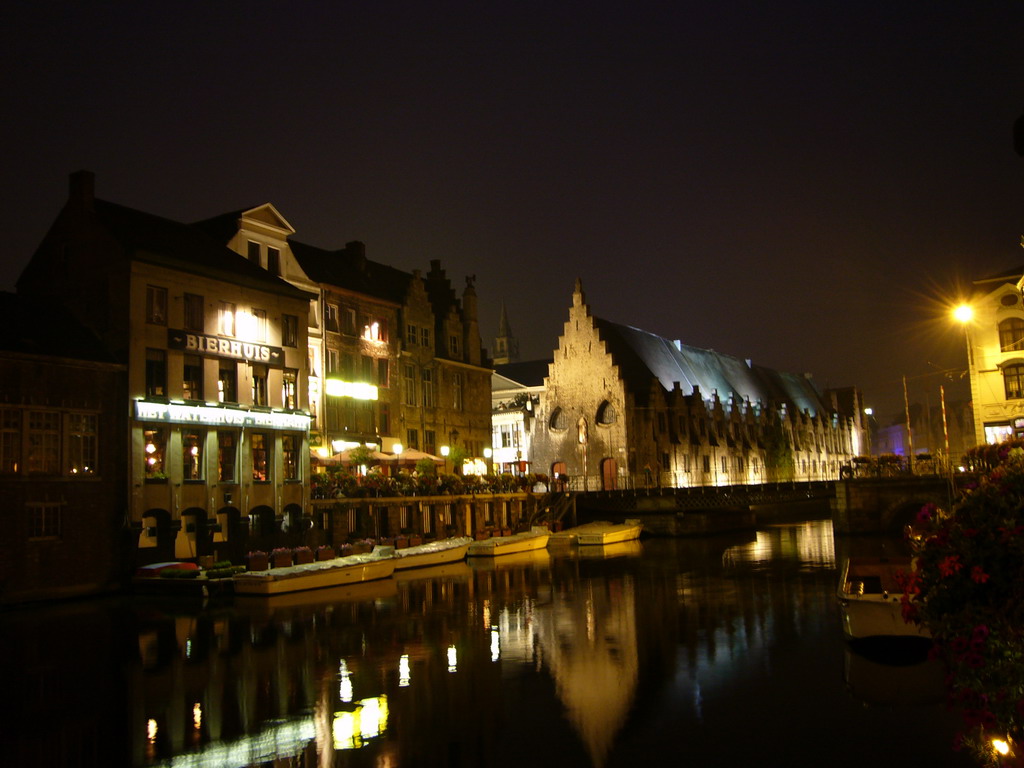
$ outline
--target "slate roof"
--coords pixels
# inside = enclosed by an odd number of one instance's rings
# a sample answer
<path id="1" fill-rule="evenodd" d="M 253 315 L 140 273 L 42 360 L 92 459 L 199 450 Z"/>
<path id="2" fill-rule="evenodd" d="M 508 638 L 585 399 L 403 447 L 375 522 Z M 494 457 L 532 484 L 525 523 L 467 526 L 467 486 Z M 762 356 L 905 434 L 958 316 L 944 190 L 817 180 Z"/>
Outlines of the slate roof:
<path id="1" fill-rule="evenodd" d="M 0 292 L 0 350 L 24 354 L 46 356 L 106 363 L 117 362 L 93 334 L 74 319 L 72 315 L 57 303 L 48 304 L 45 311 L 40 311 L 39 300 L 7 292 Z"/>
<path id="2" fill-rule="evenodd" d="M 753 404 L 784 404 L 794 412 L 808 411 L 812 415 L 828 412 L 814 384 L 807 376 L 782 372 L 752 364 L 745 360 L 709 350 L 683 345 L 648 332 L 594 317 L 594 322 L 629 390 L 644 403 L 653 378 L 666 390 L 672 390 L 678 381 L 684 395 L 690 395 L 697 386 L 702 398 L 709 398 L 716 392 L 723 403 L 731 396 L 738 402 L 748 399 Z"/>
<path id="3" fill-rule="evenodd" d="M 258 266 L 217 241 L 201 228 L 167 219 L 96 198 L 94 207 L 97 217 L 107 230 L 134 259 L 237 284 L 243 286 L 308 300 L 311 296 Z"/>
<path id="4" fill-rule="evenodd" d="M 356 248 L 348 247 L 336 250 L 327 250 L 289 239 L 293 254 L 308 277 L 315 282 L 330 285 L 401 304 L 407 295 L 413 276 L 396 268 L 366 259 L 362 252 Z"/>

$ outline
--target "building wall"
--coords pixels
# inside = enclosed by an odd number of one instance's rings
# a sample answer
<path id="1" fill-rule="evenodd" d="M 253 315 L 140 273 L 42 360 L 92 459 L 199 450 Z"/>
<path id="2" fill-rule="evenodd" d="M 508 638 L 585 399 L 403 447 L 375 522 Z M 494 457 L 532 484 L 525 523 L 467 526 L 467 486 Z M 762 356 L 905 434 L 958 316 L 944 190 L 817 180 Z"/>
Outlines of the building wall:
<path id="1" fill-rule="evenodd" d="M 122 366 L 40 356 L 0 353 L 0 514 L 5 532 L 0 539 L 0 604 L 100 593 L 121 587 L 130 567 L 125 503 L 126 463 L 125 373 Z M 78 419 L 88 419 L 86 436 Z M 82 439 L 92 443 L 83 453 Z"/>
<path id="2" fill-rule="evenodd" d="M 972 399 L 974 404 L 975 444 L 995 443 L 1010 437 L 1024 437 L 1024 388 L 1021 384 L 1021 378 L 1024 374 L 1024 304 L 1021 293 L 1022 282 L 1000 282 L 996 288 L 979 291 L 971 302 L 974 316 L 965 329 L 968 348 Z M 1001 344 L 1000 335 L 1001 324 L 1006 334 Z M 1017 330 L 1006 327 L 1018 323 Z"/>

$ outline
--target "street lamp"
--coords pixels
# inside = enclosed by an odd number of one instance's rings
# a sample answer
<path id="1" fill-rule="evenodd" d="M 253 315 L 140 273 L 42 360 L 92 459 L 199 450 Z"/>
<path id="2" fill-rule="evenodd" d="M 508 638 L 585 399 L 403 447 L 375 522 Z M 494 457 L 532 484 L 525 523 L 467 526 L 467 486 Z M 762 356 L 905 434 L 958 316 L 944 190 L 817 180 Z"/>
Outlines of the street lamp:
<path id="1" fill-rule="evenodd" d="M 443 445 L 440 449 L 441 456 L 445 459 L 445 469 L 447 472 L 447 459 L 450 453 L 450 447 L 447 445 Z"/>

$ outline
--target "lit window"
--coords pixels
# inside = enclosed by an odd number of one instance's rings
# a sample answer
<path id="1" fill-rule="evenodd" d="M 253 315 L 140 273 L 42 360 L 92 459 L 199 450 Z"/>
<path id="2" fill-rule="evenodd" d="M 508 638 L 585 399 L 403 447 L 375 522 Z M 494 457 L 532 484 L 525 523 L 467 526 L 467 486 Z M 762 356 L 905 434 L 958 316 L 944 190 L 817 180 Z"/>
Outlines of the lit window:
<path id="1" fill-rule="evenodd" d="M 299 480 L 298 455 L 297 446 L 299 442 L 295 435 L 285 434 L 282 437 L 282 469 L 285 480 Z"/>
<path id="2" fill-rule="evenodd" d="M 144 429 L 144 476 L 146 480 L 157 480 L 166 479 L 165 468 L 166 442 L 166 434 L 162 428 Z"/>
<path id="3" fill-rule="evenodd" d="M 265 433 L 255 432 L 250 434 L 250 449 L 252 461 L 252 477 L 254 482 L 269 482 L 270 476 L 269 436 Z"/>
<path id="4" fill-rule="evenodd" d="M 265 342 L 267 338 L 267 314 L 265 309 L 252 308 L 253 327 L 251 334 L 251 338 L 261 342 Z"/>
<path id="5" fill-rule="evenodd" d="M 218 445 L 218 481 L 232 483 L 236 482 L 235 469 L 236 465 L 237 443 L 236 433 L 231 431 L 217 431 Z"/>
<path id="6" fill-rule="evenodd" d="M 234 361 L 228 360 L 222 360 L 219 365 L 218 378 L 218 396 L 219 402 L 226 403 L 238 403 L 237 372 L 237 365 Z"/>
<path id="7" fill-rule="evenodd" d="M 222 301 L 220 304 L 218 326 L 219 334 L 227 336 L 235 336 L 235 325 L 236 305 L 231 302 Z"/>
<path id="8" fill-rule="evenodd" d="M 182 395 L 185 400 L 202 400 L 204 396 L 203 393 L 203 361 L 201 357 L 197 355 L 184 355 L 183 364 L 183 380 Z"/>
<path id="9" fill-rule="evenodd" d="M 1003 367 L 1003 372 L 1005 392 L 1006 399 L 1017 399 L 1024 398 L 1024 365 L 1018 364 Z"/>
<path id="10" fill-rule="evenodd" d="M 167 325 L 167 288 L 149 285 L 148 284 L 146 296 L 146 319 L 147 323 L 159 325 Z"/>
<path id="11" fill-rule="evenodd" d="M 33 474 L 59 475 L 60 440 L 60 414 L 55 411 L 29 411 L 27 471 Z"/>
<path id="12" fill-rule="evenodd" d="M 284 408 L 292 410 L 298 408 L 297 390 L 298 372 L 294 369 L 285 369 L 283 372 L 283 379 L 282 402 Z"/>
<path id="13" fill-rule="evenodd" d="M 98 457 L 97 432 L 98 417 L 94 414 L 70 414 L 68 418 L 68 473 L 72 475 L 92 475 L 96 474 Z"/>
<path id="14" fill-rule="evenodd" d="M 182 430 L 182 455 L 183 479 L 187 481 L 199 481 L 204 479 L 203 462 L 205 439 L 205 432 L 196 430 Z"/>
<path id="15" fill-rule="evenodd" d="M 252 393 L 252 403 L 257 406 L 268 406 L 268 370 L 266 365 L 251 365 L 251 371 Z"/>

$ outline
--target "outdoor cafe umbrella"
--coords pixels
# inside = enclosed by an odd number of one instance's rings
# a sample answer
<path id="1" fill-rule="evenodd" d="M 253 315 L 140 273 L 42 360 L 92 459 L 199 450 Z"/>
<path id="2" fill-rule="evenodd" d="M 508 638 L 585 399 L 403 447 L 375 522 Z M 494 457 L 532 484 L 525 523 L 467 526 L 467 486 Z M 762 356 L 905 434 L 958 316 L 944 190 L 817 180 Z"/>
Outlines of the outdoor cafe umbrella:
<path id="1" fill-rule="evenodd" d="M 397 464 L 413 465 L 417 464 L 420 460 L 427 459 L 438 465 L 444 465 L 446 459 L 415 449 L 407 449 L 400 453 L 388 458 L 395 460 Z"/>
<path id="2" fill-rule="evenodd" d="M 321 456 L 315 449 L 311 449 L 310 453 L 311 463 L 316 466 L 338 466 L 342 463 L 333 456 Z"/>
<path id="3" fill-rule="evenodd" d="M 351 454 L 356 449 L 351 448 L 335 454 L 331 458 L 336 459 L 338 464 L 352 464 L 353 460 Z M 391 455 L 370 449 L 368 456 L 370 462 L 381 462 L 391 460 Z"/>

